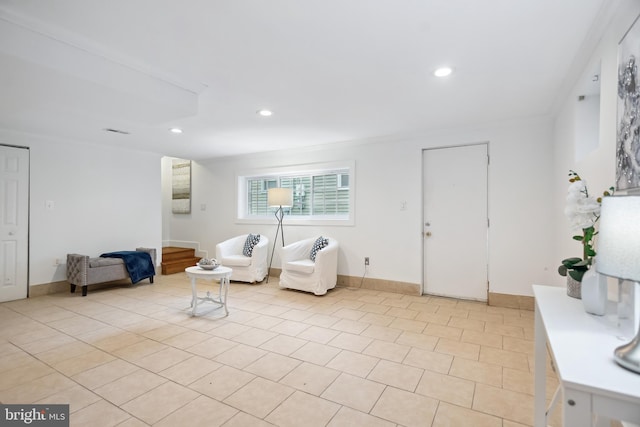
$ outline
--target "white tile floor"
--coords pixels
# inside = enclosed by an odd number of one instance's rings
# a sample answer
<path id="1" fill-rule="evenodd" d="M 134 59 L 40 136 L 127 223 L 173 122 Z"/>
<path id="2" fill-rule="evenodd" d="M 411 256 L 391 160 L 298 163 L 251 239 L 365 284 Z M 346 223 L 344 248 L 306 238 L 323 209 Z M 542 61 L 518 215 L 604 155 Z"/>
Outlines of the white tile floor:
<path id="1" fill-rule="evenodd" d="M 279 288 L 277 277 L 257 286 L 232 282 L 229 295 L 229 317 L 212 305 L 202 306 L 202 316 L 189 316 L 190 285 L 185 273 L 156 277 L 155 283 L 90 289 L 87 297 L 63 293 L 0 304 L 0 403 L 70 403 L 71 426 L 325 426 L 487 426 L 506 427 L 529 426 L 533 423 L 533 311 L 491 307 L 482 303 L 345 288 L 336 289 L 321 297 Z M 548 366 L 549 399 L 557 382 Z M 200 290 L 213 286 L 203 281 Z"/>

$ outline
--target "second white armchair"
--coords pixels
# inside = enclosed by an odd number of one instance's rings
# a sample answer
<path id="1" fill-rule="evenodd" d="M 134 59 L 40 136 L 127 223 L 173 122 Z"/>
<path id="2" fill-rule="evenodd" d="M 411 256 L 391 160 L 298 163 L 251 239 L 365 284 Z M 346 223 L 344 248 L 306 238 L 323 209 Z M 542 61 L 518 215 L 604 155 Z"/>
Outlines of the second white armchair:
<path id="1" fill-rule="evenodd" d="M 337 269 L 339 244 L 334 238 L 321 237 L 302 240 L 283 247 L 281 251 L 282 271 L 280 277 L 280 287 L 300 290 L 314 293 L 316 295 L 325 295 L 329 289 L 334 288 L 337 282 Z M 318 249 L 319 245 L 324 247 Z"/>
<path id="2" fill-rule="evenodd" d="M 267 261 L 269 239 L 265 235 L 243 234 L 224 241 L 216 245 L 216 258 L 220 264 L 232 268 L 232 273 L 230 280 L 253 283 L 260 282 L 266 277 L 268 268 Z M 252 246 L 249 251 L 245 250 L 246 245 Z M 260 236 L 257 242 L 255 236 Z"/>

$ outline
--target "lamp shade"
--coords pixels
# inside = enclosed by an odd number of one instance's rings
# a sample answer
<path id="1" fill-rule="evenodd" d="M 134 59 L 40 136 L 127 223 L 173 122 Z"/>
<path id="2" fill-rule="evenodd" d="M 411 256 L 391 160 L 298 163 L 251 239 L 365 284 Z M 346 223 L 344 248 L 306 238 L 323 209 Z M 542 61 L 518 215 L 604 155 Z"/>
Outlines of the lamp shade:
<path id="1" fill-rule="evenodd" d="M 286 206 L 288 207 L 293 206 L 293 193 L 291 188 L 272 188 L 268 190 L 268 206 L 272 207 L 279 206 Z"/>
<path id="2" fill-rule="evenodd" d="M 636 282 L 640 281 L 640 196 L 611 196 L 603 198 L 602 202 L 598 238 L 596 270 L 600 273 L 605 275 Z"/>

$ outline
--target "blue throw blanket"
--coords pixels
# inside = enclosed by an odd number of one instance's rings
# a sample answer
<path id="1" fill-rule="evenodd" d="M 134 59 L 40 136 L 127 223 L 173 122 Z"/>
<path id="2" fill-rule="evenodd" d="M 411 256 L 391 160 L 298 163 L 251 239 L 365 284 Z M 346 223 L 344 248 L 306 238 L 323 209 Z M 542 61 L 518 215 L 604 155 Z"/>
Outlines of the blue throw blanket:
<path id="1" fill-rule="evenodd" d="M 140 251 L 119 251 L 117 252 L 113 252 L 101 254 L 100 257 L 115 258 L 121 258 L 123 261 L 132 281 L 134 284 L 144 279 L 153 277 L 155 274 L 155 270 L 153 262 L 149 253 Z"/>

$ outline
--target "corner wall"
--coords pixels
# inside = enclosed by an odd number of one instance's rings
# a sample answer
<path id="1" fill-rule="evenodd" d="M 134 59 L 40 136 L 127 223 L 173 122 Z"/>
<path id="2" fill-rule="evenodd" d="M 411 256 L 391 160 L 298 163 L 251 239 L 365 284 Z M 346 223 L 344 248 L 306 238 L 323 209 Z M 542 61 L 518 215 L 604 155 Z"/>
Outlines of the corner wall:
<path id="1" fill-rule="evenodd" d="M 0 130 L 0 143 L 30 147 L 30 197 L 29 262 L 29 285 L 33 286 L 66 280 L 65 262 L 67 253 L 78 253 L 96 256 L 104 252 L 122 250 L 132 250 L 139 246 L 156 247 L 161 254 L 161 186 L 160 155 L 60 140 Z M 54 201 L 54 210 L 45 209 L 46 200 Z M 60 260 L 61 265 L 53 265 L 56 259 Z"/>
<path id="2" fill-rule="evenodd" d="M 599 144 L 579 161 L 574 155 L 576 145 L 582 142 L 576 139 L 575 120 L 578 113 L 577 98 L 580 94 L 578 87 L 574 86 L 562 104 L 554 124 L 554 136 L 553 196 L 553 221 L 555 225 L 554 258 L 558 261 L 568 257 L 581 255 L 580 243 L 575 241 L 570 237 L 575 234 L 569 228 L 568 219 L 563 215 L 568 185 L 568 170 L 575 170 L 586 181 L 590 194 L 599 195 L 611 186 L 615 185 L 615 171 L 616 129 L 618 44 L 640 12 L 640 2 L 627 0 L 620 3 L 620 7 L 614 15 L 603 36 L 589 57 L 584 69 L 589 70 L 596 68 L 596 63 L 601 62 L 600 127 Z"/>

